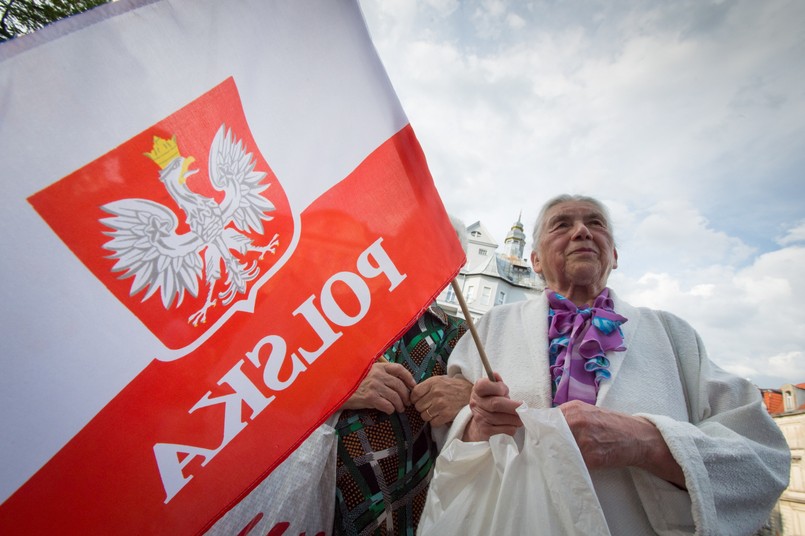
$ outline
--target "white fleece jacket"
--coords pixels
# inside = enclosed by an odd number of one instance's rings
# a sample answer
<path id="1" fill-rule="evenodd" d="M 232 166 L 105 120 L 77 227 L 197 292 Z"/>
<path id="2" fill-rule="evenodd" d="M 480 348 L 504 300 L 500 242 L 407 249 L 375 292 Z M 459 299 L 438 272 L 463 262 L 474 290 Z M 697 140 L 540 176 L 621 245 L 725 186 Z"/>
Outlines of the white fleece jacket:
<path id="1" fill-rule="evenodd" d="M 622 326 L 626 352 L 608 352 L 612 377 L 601 384 L 596 405 L 648 418 L 657 426 L 685 474 L 687 492 L 638 468 L 596 470 L 589 472 L 613 536 L 657 534 L 740 535 L 753 533 L 764 521 L 789 479 L 790 452 L 781 432 L 765 410 L 759 390 L 750 383 L 725 372 L 707 358 L 701 339 L 688 323 L 672 315 L 666 315 L 681 359 L 684 378 L 680 378 L 672 346 L 657 311 L 632 307 L 612 294 L 617 312 L 629 320 Z M 547 330 L 548 304 L 544 294 L 533 300 L 495 307 L 481 319 L 477 328 L 494 370 L 500 373 L 512 399 L 526 401 L 530 408 L 551 407 Z M 486 375 L 471 336 L 462 337 L 449 359 L 448 375 L 460 375 L 473 382 Z M 446 442 L 460 439 L 471 414 L 467 405 L 459 414 L 448 432 Z M 693 415 L 688 416 L 682 382 L 686 382 Z"/>

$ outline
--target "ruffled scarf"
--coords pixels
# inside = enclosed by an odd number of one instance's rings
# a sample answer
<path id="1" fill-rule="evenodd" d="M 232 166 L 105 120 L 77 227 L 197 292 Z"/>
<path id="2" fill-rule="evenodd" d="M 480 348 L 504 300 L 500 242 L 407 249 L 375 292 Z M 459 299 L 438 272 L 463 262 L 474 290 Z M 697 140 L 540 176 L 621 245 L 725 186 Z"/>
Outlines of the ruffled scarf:
<path id="1" fill-rule="evenodd" d="M 612 300 L 609 296 L 609 291 L 606 287 L 594 301 L 592 307 L 584 306 L 580 308 L 563 296 L 553 291 L 547 291 L 549 306 L 549 342 L 550 369 L 554 392 L 553 405 L 557 406 L 571 400 L 579 400 L 595 405 L 600 381 L 612 377 L 609 368 L 609 360 L 605 357 L 606 351 L 624 351 L 623 334 L 619 326 L 628 320 L 614 312 Z"/>

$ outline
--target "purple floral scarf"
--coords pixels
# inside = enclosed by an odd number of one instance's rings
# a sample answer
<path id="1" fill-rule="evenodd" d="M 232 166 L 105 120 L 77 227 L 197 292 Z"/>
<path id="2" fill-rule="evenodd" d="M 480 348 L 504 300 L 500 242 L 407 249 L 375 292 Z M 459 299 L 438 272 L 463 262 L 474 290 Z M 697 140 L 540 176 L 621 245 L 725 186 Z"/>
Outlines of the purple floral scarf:
<path id="1" fill-rule="evenodd" d="M 549 306 L 549 341 L 550 371 L 553 382 L 553 405 L 557 406 L 571 400 L 579 400 L 592 404 L 596 403 L 599 384 L 602 380 L 610 378 L 609 361 L 605 356 L 606 351 L 624 351 L 623 336 L 620 325 L 628 320 L 614 312 L 612 300 L 609 296 L 609 291 L 606 287 L 594 301 L 592 308 L 585 305 L 580 309 L 572 302 L 554 291 L 547 291 Z"/>

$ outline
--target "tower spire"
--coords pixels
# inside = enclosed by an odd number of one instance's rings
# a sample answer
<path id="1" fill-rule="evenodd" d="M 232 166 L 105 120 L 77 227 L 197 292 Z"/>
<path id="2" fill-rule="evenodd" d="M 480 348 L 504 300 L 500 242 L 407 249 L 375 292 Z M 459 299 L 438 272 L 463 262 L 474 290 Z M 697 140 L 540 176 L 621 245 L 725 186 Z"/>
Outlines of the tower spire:
<path id="1" fill-rule="evenodd" d="M 506 256 L 518 259 L 522 259 L 526 240 L 526 236 L 523 230 L 523 225 L 521 221 L 522 217 L 522 210 L 521 210 L 516 221 L 512 226 L 504 241 L 504 253 Z"/>

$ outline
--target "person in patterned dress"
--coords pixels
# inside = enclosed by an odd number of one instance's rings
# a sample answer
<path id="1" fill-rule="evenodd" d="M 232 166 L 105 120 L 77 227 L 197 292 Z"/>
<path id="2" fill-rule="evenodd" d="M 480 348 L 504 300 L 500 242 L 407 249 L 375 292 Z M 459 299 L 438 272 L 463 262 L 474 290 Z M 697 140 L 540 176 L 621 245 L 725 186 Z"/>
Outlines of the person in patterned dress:
<path id="1" fill-rule="evenodd" d="M 434 303 L 417 320 L 403 336 L 385 351 L 384 359 L 373 364 L 365 379 L 344 406 L 335 426 L 337 437 L 336 502 L 333 535 L 413 535 L 423 509 L 435 460 L 439 451 L 430 427 L 449 423 L 469 400 L 472 384 L 464 379 L 445 377 L 448 358 L 456 343 L 466 330 L 463 320 L 451 317 Z"/>

